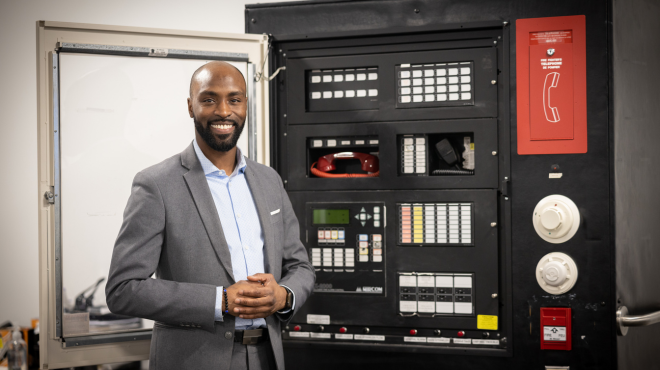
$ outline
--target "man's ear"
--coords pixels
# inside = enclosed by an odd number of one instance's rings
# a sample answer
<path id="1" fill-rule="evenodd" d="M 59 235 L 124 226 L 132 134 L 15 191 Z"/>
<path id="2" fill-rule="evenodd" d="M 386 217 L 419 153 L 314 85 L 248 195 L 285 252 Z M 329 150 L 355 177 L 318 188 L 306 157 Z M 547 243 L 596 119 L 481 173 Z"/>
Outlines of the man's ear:
<path id="1" fill-rule="evenodd" d="M 192 102 L 191 98 L 187 98 L 188 111 L 189 111 L 190 118 L 193 118 L 194 116 L 192 108 Z"/>

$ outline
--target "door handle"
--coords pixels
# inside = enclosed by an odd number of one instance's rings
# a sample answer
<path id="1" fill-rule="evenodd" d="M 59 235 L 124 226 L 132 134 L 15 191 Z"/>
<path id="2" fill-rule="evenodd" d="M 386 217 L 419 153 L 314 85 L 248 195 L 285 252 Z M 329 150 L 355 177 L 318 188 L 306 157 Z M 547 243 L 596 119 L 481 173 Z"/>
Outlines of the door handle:
<path id="1" fill-rule="evenodd" d="M 627 334 L 629 327 L 640 326 L 647 326 L 655 324 L 660 323 L 660 311 L 655 312 L 643 315 L 628 315 L 628 310 L 626 306 L 622 306 L 618 308 L 616 315 L 617 327 L 617 331 L 619 336 L 624 336 Z"/>

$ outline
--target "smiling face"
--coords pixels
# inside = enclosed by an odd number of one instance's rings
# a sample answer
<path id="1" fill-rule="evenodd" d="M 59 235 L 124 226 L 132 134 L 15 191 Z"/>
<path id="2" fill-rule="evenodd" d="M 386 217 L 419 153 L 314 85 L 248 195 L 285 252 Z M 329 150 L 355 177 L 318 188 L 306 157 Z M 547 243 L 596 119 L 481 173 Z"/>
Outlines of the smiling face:
<path id="1" fill-rule="evenodd" d="M 196 71 L 191 80 L 190 95 L 188 102 L 188 108 L 190 116 L 194 121 L 197 134 L 198 144 L 202 140 L 213 150 L 221 152 L 227 152 L 235 147 L 245 124 L 247 108 L 246 85 L 243 76 L 235 67 L 225 62 L 210 62 Z"/>

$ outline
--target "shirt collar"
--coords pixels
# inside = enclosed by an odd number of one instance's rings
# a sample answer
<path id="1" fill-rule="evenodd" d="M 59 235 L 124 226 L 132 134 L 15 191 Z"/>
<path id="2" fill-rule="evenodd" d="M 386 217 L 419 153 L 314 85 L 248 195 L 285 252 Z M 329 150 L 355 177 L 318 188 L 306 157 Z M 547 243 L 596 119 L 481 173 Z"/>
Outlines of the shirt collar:
<path id="1" fill-rule="evenodd" d="M 204 155 L 195 138 L 193 141 L 193 145 L 197 156 L 199 160 L 205 175 L 216 173 L 220 174 L 222 176 L 226 176 L 225 170 L 220 170 Z M 244 173 L 247 163 L 239 147 L 237 145 L 236 160 L 236 166 L 231 174 L 233 175 L 237 173 Z"/>

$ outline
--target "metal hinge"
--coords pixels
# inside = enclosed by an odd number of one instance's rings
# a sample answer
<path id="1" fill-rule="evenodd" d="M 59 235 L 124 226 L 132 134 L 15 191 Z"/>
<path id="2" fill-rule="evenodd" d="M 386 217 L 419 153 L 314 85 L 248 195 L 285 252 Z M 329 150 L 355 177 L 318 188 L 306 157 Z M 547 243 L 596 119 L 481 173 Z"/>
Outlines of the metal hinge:
<path id="1" fill-rule="evenodd" d="M 47 201 L 51 204 L 53 204 L 55 203 L 55 199 L 54 188 L 55 187 L 51 186 L 51 190 L 44 193 L 44 196 Z"/>

